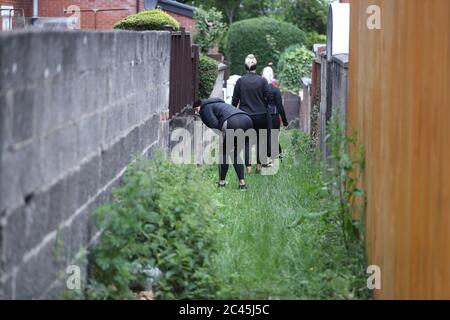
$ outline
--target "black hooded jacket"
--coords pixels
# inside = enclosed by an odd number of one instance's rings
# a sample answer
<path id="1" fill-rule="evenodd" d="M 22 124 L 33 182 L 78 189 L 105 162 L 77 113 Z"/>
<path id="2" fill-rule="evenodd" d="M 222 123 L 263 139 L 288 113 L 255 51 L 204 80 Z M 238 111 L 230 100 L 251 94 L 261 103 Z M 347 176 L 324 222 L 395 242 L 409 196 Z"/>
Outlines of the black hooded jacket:
<path id="1" fill-rule="evenodd" d="M 211 129 L 215 129 L 222 130 L 223 125 L 226 120 L 233 116 L 237 114 L 248 114 L 226 103 L 220 98 L 210 98 L 202 101 L 200 111 L 200 116 L 205 125 Z"/>
<path id="2" fill-rule="evenodd" d="M 267 113 L 267 106 L 270 105 L 275 104 L 274 97 L 267 80 L 253 72 L 249 72 L 237 80 L 234 90 L 232 102 L 233 106 L 237 107 L 240 104 L 239 108 L 251 115 L 261 115 Z"/>

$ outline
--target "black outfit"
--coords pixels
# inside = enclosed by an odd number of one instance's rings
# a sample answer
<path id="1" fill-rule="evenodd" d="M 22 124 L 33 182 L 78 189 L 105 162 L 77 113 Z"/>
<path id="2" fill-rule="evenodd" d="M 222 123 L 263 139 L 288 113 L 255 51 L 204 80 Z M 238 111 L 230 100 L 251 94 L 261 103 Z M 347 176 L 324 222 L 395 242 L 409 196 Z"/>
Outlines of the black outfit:
<path id="1" fill-rule="evenodd" d="M 268 105 L 274 104 L 274 97 L 267 80 L 253 72 L 248 72 L 237 81 L 234 90 L 232 101 L 233 106 L 238 107 L 239 104 L 239 109 L 249 114 L 252 119 L 254 128 L 257 133 L 257 164 L 261 163 L 259 148 L 260 133 L 259 129 L 270 129 L 271 125 L 271 119 L 268 109 Z M 251 164 L 247 160 L 250 156 L 246 149 L 246 165 L 248 166 Z M 266 137 L 265 137 L 268 142 L 267 135 Z"/>
<path id="2" fill-rule="evenodd" d="M 225 103 L 222 99 L 216 98 L 213 98 L 202 101 L 200 112 L 200 116 L 202 120 L 209 128 L 221 130 L 224 133 L 224 129 L 242 129 L 244 132 L 253 128 L 253 123 L 249 115 L 241 110 L 237 109 L 230 105 Z M 244 179 L 244 166 L 240 154 L 241 150 L 236 138 L 233 145 L 233 152 L 234 154 L 233 165 L 240 181 Z M 222 159 L 219 169 L 220 180 L 225 180 L 229 168 L 228 159 L 228 153 L 226 147 L 226 135 L 223 133 L 222 151 Z M 246 150 L 245 154 L 247 164 L 248 144 L 247 139 L 245 145 Z"/>
<path id="3" fill-rule="evenodd" d="M 282 100 L 282 97 L 280 89 L 272 85 L 270 85 L 270 88 L 274 96 L 275 105 L 276 105 L 277 112 L 281 117 L 281 119 L 283 123 L 283 125 L 287 127 L 289 125 L 284 108 Z M 277 116 L 278 120 L 280 119 Z"/>
<path id="4" fill-rule="evenodd" d="M 286 127 L 289 125 L 283 105 L 281 91 L 276 87 L 272 85 L 270 85 L 270 89 L 274 95 L 275 105 L 270 105 L 269 108 L 271 114 L 272 122 L 272 129 L 277 129 L 278 131 L 281 127 L 281 122 L 282 121 L 284 126 Z M 279 150 L 279 154 L 277 155 L 281 155 L 282 151 L 282 148 L 278 140 Z M 268 148 L 269 152 L 271 151 L 270 147 Z"/>

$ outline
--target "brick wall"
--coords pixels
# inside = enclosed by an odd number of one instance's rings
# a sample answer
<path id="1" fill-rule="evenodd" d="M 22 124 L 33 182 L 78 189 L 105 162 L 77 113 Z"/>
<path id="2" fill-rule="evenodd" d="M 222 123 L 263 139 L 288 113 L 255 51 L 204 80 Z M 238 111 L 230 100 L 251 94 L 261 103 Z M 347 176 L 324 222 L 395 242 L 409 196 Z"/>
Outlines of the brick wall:
<path id="1" fill-rule="evenodd" d="M 110 12 L 97 12 L 97 29 L 104 30 L 112 29 L 112 28 L 116 22 L 132 14 L 136 14 L 136 0 L 40 0 L 39 11 L 39 15 L 42 17 L 58 17 L 69 16 L 62 11 L 72 5 L 78 6 L 82 9 L 122 9 L 124 8 L 129 10 Z M 94 29 L 95 25 L 95 16 L 93 12 L 81 12 L 81 29 Z M 144 0 L 140 0 L 140 10 L 144 10 Z"/>
<path id="2" fill-rule="evenodd" d="M 95 22 L 95 16 L 94 12 L 81 12 L 81 29 L 92 29 L 107 30 L 112 29 L 116 22 L 128 16 L 137 12 L 136 8 L 137 0 L 39 0 L 39 16 L 44 17 L 66 17 L 70 15 L 63 12 L 72 5 L 80 7 L 80 9 L 128 9 L 121 11 L 97 12 L 97 22 Z M 25 16 L 29 17 L 32 16 L 32 0 L 0 0 L 0 5 L 14 5 L 15 8 L 25 8 Z M 166 12 L 179 21 L 181 26 L 186 28 L 191 34 L 195 34 L 195 19 L 170 12 Z M 144 0 L 139 0 L 139 11 L 144 10 Z"/>
<path id="3" fill-rule="evenodd" d="M 180 26 L 186 28 L 186 31 L 190 32 L 192 36 L 196 31 L 195 23 L 195 19 L 177 14 L 175 13 L 166 11 L 166 13 L 167 13 L 177 20 L 180 24 Z"/>
<path id="4" fill-rule="evenodd" d="M 25 11 L 25 16 L 31 16 L 32 14 L 32 0 L 0 0 L 0 6 L 3 5 L 15 6 L 13 7 L 16 9 L 24 9 Z"/>
<path id="5" fill-rule="evenodd" d="M 118 184 L 126 166 L 136 154 L 149 155 L 158 144 L 164 148 L 168 141 L 168 124 L 163 120 L 167 117 L 169 93 L 170 37 L 169 32 L 147 32 L 143 33 L 114 31 L 108 32 L 30 31 L 0 33 L 0 159 L 0 299 L 21 299 L 60 298 L 65 284 L 65 268 L 72 264 L 80 265 L 83 278 L 87 273 L 86 258 L 76 259 L 81 250 L 94 242 L 99 234 L 89 219 L 93 209 L 109 199 L 111 188 Z"/>
<path id="6" fill-rule="evenodd" d="M 0 0 L 0 6 L 6 5 L 15 7 L 13 8 L 16 9 L 24 9 L 24 13 L 26 17 L 32 16 L 32 0 Z M 2 30 L 2 17 L 0 17 L 0 30 Z M 12 20 L 14 26 L 16 22 L 14 17 Z M 14 16 L 17 16 L 18 13 L 14 13 Z"/>

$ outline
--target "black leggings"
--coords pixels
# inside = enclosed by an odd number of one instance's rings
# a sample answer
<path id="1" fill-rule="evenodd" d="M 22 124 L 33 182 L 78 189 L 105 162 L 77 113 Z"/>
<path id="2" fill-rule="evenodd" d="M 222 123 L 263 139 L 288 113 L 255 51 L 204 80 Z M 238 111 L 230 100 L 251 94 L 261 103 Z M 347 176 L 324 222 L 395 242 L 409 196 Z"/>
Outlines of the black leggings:
<path id="1" fill-rule="evenodd" d="M 267 135 L 266 137 L 262 137 L 260 131 L 262 129 L 268 129 L 268 125 L 267 116 L 266 114 L 259 114 L 257 115 L 251 115 L 251 120 L 252 118 L 254 129 L 256 130 L 257 142 L 256 140 L 257 146 L 256 144 L 257 164 L 261 164 L 259 145 L 260 147 L 260 138 L 267 139 Z M 264 157 L 263 158 L 264 163 L 266 163 L 268 158 Z M 246 158 L 250 156 L 246 154 Z"/>
<path id="2" fill-rule="evenodd" d="M 280 130 L 281 126 L 281 123 L 280 118 L 278 114 L 272 114 L 272 129 Z M 280 145 L 279 140 L 278 138 L 279 154 L 277 155 L 270 155 L 274 157 L 277 156 L 278 156 L 283 153 L 282 152 L 281 143 Z M 271 150 L 269 147 L 269 152 L 271 152 Z"/>
<path id="3" fill-rule="evenodd" d="M 231 117 L 227 120 L 227 124 L 226 129 L 242 129 L 244 132 L 248 130 L 253 128 L 253 124 L 252 120 L 248 115 L 244 114 L 236 114 Z M 242 149 L 237 142 L 238 142 L 236 137 L 233 144 L 233 152 L 234 154 L 233 165 L 239 180 L 244 180 L 244 167 L 242 159 L 240 155 Z M 229 167 L 228 161 L 228 157 L 229 153 L 227 152 L 226 143 L 226 136 L 227 135 L 223 134 L 222 161 L 219 167 L 219 175 L 221 181 L 225 180 Z M 245 162 L 246 164 L 250 163 L 248 158 L 249 152 L 249 144 L 248 139 L 245 139 Z"/>

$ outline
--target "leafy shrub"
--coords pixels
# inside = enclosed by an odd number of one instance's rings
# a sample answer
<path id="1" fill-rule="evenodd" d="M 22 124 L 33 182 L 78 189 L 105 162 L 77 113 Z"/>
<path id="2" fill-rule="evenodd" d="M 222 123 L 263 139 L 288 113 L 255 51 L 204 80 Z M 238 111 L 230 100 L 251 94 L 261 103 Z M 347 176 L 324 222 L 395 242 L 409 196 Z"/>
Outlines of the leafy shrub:
<path id="1" fill-rule="evenodd" d="M 214 47 L 225 32 L 225 25 L 222 21 L 223 17 L 222 13 L 214 8 L 208 9 L 210 10 L 205 10 L 200 7 L 195 10 L 196 28 L 197 32 L 194 38 L 194 43 L 198 44 L 202 52 L 207 53 L 209 49 L 215 48 Z"/>
<path id="2" fill-rule="evenodd" d="M 354 220 L 352 213 L 359 211 L 358 213 L 365 212 L 361 206 L 365 201 L 365 191 L 357 186 L 365 169 L 365 150 L 363 146 L 357 144 L 357 133 L 353 131 L 351 135 L 347 134 L 345 123 L 345 119 L 338 108 L 333 113 L 333 114 L 327 125 L 327 130 L 329 134 L 327 144 L 330 150 L 327 172 L 329 173 L 326 185 L 329 192 L 328 198 L 342 231 L 343 237 L 343 242 L 348 250 L 353 243 L 364 243 L 361 220 Z"/>
<path id="3" fill-rule="evenodd" d="M 314 56 L 312 52 L 303 46 L 298 45 L 294 45 L 286 49 L 282 54 L 279 61 L 278 66 L 278 76 L 281 82 L 281 85 L 289 90 L 298 91 L 300 84 L 300 79 L 306 76 L 310 76 L 310 71 L 312 60 Z"/>
<path id="4" fill-rule="evenodd" d="M 92 299 L 124 299 L 133 298 L 133 286 L 143 288 L 146 280 L 144 269 L 158 268 L 162 273 L 156 281 L 155 294 L 156 298 L 178 299 L 211 298 L 217 290 L 209 265 L 217 230 L 214 215 L 216 205 L 211 193 L 202 181 L 203 179 L 196 166 L 178 166 L 158 156 L 153 161 L 138 161 L 129 167 L 124 177 L 122 186 L 113 191 L 114 201 L 98 209 L 94 215 L 96 223 L 103 231 L 100 242 L 93 250 L 93 277 L 88 287 L 88 297 Z"/>
<path id="5" fill-rule="evenodd" d="M 326 44 L 327 40 L 326 34 L 325 36 L 314 31 L 312 32 L 307 32 L 305 35 L 306 39 L 305 43 L 305 47 L 310 50 L 312 50 L 315 43 L 316 44 Z"/>
<path id="6" fill-rule="evenodd" d="M 304 32 L 292 24 L 265 17 L 261 17 L 240 21 L 232 24 L 229 29 L 227 37 L 226 51 L 226 55 L 231 64 L 231 74 L 241 74 L 245 72 L 244 62 L 245 58 L 248 54 L 254 54 L 258 61 L 258 67 L 257 71 L 260 72 L 269 60 L 273 61 L 275 66 L 278 62 L 280 53 L 286 48 L 294 44 L 303 44 L 305 40 Z"/>
<path id="7" fill-rule="evenodd" d="M 200 55 L 199 76 L 199 93 L 200 99 L 205 99 L 209 98 L 214 87 L 218 74 L 218 62 L 211 58 L 204 55 Z"/>
<path id="8" fill-rule="evenodd" d="M 167 26 L 171 26 L 174 30 L 178 30 L 180 26 L 177 20 L 176 20 L 166 13 L 161 10 L 155 9 L 157 10 L 148 10 L 129 16 L 115 24 L 114 29 L 132 30 L 136 31 L 153 30 L 163 30 Z"/>

